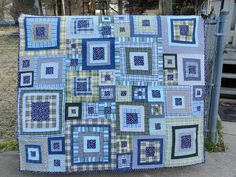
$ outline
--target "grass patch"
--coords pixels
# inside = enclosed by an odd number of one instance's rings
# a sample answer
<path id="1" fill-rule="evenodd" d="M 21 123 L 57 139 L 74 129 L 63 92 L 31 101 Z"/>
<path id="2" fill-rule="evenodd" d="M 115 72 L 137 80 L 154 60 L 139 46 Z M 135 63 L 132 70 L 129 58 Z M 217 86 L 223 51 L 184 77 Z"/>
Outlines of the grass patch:
<path id="1" fill-rule="evenodd" d="M 226 147 L 223 140 L 223 132 L 222 128 L 223 128 L 221 123 L 218 119 L 217 124 L 217 128 L 218 140 L 217 144 L 212 143 L 212 142 L 209 137 L 206 138 L 205 143 L 205 147 L 208 152 L 225 152 L 226 148 Z"/>
<path id="2" fill-rule="evenodd" d="M 4 141 L 0 141 L 0 151 L 13 151 L 18 149 L 18 146 L 16 140 L 2 140 Z"/>
<path id="3" fill-rule="evenodd" d="M 10 31 L 8 30 L 12 31 L 16 31 L 18 27 L 19 26 L 14 25 L 12 26 L 0 26 L 0 31 Z"/>

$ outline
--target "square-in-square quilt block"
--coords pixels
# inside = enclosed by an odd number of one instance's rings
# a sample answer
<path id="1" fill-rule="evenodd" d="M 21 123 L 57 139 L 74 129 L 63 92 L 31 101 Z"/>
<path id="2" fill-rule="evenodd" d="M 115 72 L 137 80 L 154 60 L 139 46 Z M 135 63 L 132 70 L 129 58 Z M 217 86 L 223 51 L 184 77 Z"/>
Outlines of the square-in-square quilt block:
<path id="1" fill-rule="evenodd" d="M 41 135 L 49 134 L 47 133 L 53 134 L 57 134 L 61 132 L 62 128 L 62 109 L 63 95 L 62 90 L 25 90 L 20 92 L 20 104 L 19 111 L 20 115 L 19 120 L 20 124 L 19 133 L 21 135 L 34 135 L 36 134 Z"/>
<path id="2" fill-rule="evenodd" d="M 178 57 L 178 85 L 204 85 L 205 83 L 205 77 L 204 72 L 205 68 L 204 59 L 204 55 L 194 54 L 188 55 L 190 54 L 179 54 Z"/>
<path id="3" fill-rule="evenodd" d="M 19 72 L 18 81 L 19 79 L 18 84 L 18 86 L 23 88 L 24 87 L 33 87 L 34 83 L 34 72 L 32 71 L 27 71 L 23 72 Z"/>
<path id="4" fill-rule="evenodd" d="M 18 63 L 19 67 L 19 71 L 21 72 L 34 71 L 34 68 L 35 62 L 34 58 L 28 57 L 21 57 L 19 60 L 19 65 Z"/>
<path id="5" fill-rule="evenodd" d="M 157 42 L 150 43 L 150 42 L 141 43 L 141 44 L 134 42 L 120 42 L 120 43 L 117 47 L 118 49 L 115 56 L 120 58 L 120 61 L 116 63 L 116 67 L 119 71 L 116 76 L 118 80 L 130 82 L 139 82 L 140 80 L 144 80 L 148 82 L 154 82 L 152 81 L 162 82 L 163 80 L 163 73 L 162 75 L 163 68 L 162 49 L 159 48 Z"/>
<path id="6" fill-rule="evenodd" d="M 99 70 L 99 85 L 115 85 L 115 71 L 113 70 Z"/>
<path id="7" fill-rule="evenodd" d="M 197 32 L 198 22 L 198 18 L 196 17 L 173 17 L 173 16 L 167 18 L 168 22 L 168 35 L 169 33 L 168 39 L 169 45 L 177 46 L 194 47 L 198 47 L 198 39 Z"/>
<path id="8" fill-rule="evenodd" d="M 134 135 L 147 134 L 149 130 L 148 121 L 149 118 L 148 113 L 148 109 L 147 104 L 143 103 L 136 102 L 132 103 L 128 103 L 122 102 L 123 103 L 116 104 L 117 116 L 116 120 L 117 126 L 117 134 L 124 135 Z"/>
<path id="9" fill-rule="evenodd" d="M 39 87 L 55 86 L 56 87 L 64 87 L 65 83 L 65 56 L 58 56 L 53 57 L 51 56 L 49 57 L 41 57 L 35 58 L 35 69 L 34 67 L 35 73 L 35 84 L 34 84 L 36 88 Z"/>
<path id="10" fill-rule="evenodd" d="M 148 86 L 148 102 L 164 102 L 165 97 L 164 94 L 164 87 L 160 86 Z"/>
<path id="11" fill-rule="evenodd" d="M 162 167 L 164 164 L 164 152 L 163 154 L 165 147 L 165 140 L 163 136 L 153 136 L 149 135 L 151 136 L 134 136 L 133 139 L 132 143 L 133 145 L 133 153 L 132 168 L 135 169 L 148 169 Z"/>
<path id="12" fill-rule="evenodd" d="M 66 82 L 66 102 L 75 102 L 88 101 L 86 102 L 94 101 L 98 101 L 99 99 L 98 77 L 98 71 L 67 71 Z"/>
<path id="13" fill-rule="evenodd" d="M 114 130 L 115 126 L 111 121 L 105 120 L 92 120 L 88 122 L 87 120 L 83 120 L 79 122 L 70 120 L 66 122 L 66 153 L 69 157 L 66 162 L 68 171 L 70 172 L 77 171 L 93 171 L 98 168 L 103 168 L 107 170 L 112 169 L 116 166 L 115 141 L 111 141 L 115 139 L 115 134 Z"/>
<path id="14" fill-rule="evenodd" d="M 24 21 L 25 33 L 25 50 L 36 50 L 55 49 L 59 49 L 60 47 L 60 17 L 25 17 Z"/>
<path id="15" fill-rule="evenodd" d="M 79 18 L 75 16 L 69 16 L 71 17 L 67 17 L 66 22 L 67 20 L 66 31 L 66 37 L 69 39 L 88 38 L 92 38 L 99 37 L 99 29 L 98 16 L 87 16 L 79 17 Z"/>
<path id="16" fill-rule="evenodd" d="M 166 97 L 166 117 L 182 117 L 191 116 L 192 112 L 191 107 L 191 88 L 188 86 L 177 86 L 169 87 L 166 87 L 166 93 L 165 91 Z"/>
<path id="17" fill-rule="evenodd" d="M 131 86 L 123 85 L 116 85 L 116 102 L 131 102 L 132 100 L 132 88 Z"/>
<path id="18" fill-rule="evenodd" d="M 115 42 L 114 38 L 94 38 L 90 39 L 83 39 L 82 42 L 82 69 L 85 70 L 96 70 L 111 69 L 115 69 L 115 61 L 114 48 Z"/>
<path id="19" fill-rule="evenodd" d="M 134 37 L 161 37 L 161 21 L 160 17 L 156 16 L 130 16 L 131 30 L 131 36 Z"/>
<path id="20" fill-rule="evenodd" d="M 21 153 L 20 154 L 20 164 L 21 170 L 28 170 L 30 171 L 36 167 L 35 171 L 44 171 L 44 172 L 48 171 L 48 147 L 47 138 L 19 138 L 19 149 Z"/>
<path id="21" fill-rule="evenodd" d="M 65 117 L 66 121 L 68 119 L 82 119 L 82 103 L 65 103 Z"/>
<path id="22" fill-rule="evenodd" d="M 166 119 L 166 127 L 167 135 L 169 140 L 167 144 L 167 151 L 171 153 L 167 153 L 165 165 L 167 166 L 171 166 L 188 165 L 193 164 L 200 163 L 203 161 L 204 157 L 203 155 L 204 151 L 204 147 L 203 143 L 204 139 L 203 132 L 203 125 L 202 118 L 179 118 L 175 119 L 169 118 L 171 119 Z"/>
<path id="23" fill-rule="evenodd" d="M 177 54 L 164 53 L 163 56 L 163 68 L 166 69 L 177 69 Z"/>
<path id="24" fill-rule="evenodd" d="M 179 85 L 178 82 L 178 71 L 175 69 L 165 69 L 164 72 L 164 85 Z"/>

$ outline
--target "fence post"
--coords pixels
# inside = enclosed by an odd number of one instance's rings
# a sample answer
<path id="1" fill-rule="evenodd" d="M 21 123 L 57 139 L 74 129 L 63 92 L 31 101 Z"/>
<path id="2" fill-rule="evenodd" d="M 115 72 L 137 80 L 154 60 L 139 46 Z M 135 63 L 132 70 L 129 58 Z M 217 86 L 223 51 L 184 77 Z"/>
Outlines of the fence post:
<path id="1" fill-rule="evenodd" d="M 222 71 L 224 58 L 224 46 L 225 48 L 224 42 L 227 24 L 226 21 L 227 15 L 230 13 L 227 11 L 222 10 L 220 13 L 219 20 L 218 30 L 216 34 L 217 38 L 216 58 L 215 59 L 215 69 L 213 78 L 214 80 L 214 84 L 211 95 L 210 114 L 209 112 L 210 118 L 210 136 L 211 140 L 215 145 L 217 141 L 217 132 L 216 128 L 217 124 L 218 112 L 219 101 L 221 84 Z"/>

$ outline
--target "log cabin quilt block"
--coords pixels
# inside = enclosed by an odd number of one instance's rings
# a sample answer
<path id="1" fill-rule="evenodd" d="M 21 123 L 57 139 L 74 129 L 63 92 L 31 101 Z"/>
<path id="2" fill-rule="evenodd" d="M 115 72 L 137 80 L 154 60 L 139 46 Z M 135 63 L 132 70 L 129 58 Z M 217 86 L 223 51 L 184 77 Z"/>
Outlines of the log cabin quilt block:
<path id="1" fill-rule="evenodd" d="M 111 171 L 124 171 L 156 169 L 166 167 L 178 167 L 196 164 L 204 162 L 204 115 L 205 71 L 204 48 L 204 22 L 199 16 L 150 16 L 142 15 L 94 16 L 42 17 L 23 15 L 19 19 L 19 47 L 18 70 L 18 131 L 20 166 L 21 171 L 73 173 L 71 172 Z"/>

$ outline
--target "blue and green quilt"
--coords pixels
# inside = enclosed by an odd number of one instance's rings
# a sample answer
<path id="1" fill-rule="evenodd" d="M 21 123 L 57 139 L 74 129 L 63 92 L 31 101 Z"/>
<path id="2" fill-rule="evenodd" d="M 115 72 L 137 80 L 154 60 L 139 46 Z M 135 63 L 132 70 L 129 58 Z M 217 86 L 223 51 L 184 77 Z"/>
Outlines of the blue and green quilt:
<path id="1" fill-rule="evenodd" d="M 199 16 L 148 16 L 144 15 L 94 16 L 83 16 L 43 17 L 23 15 L 19 19 L 18 99 L 18 131 L 20 166 L 21 171 L 54 172 L 87 172 L 108 170 L 113 171 L 124 171 L 154 169 L 165 167 L 174 167 L 191 165 L 204 162 L 204 110 L 205 76 L 204 45 L 204 22 Z"/>

